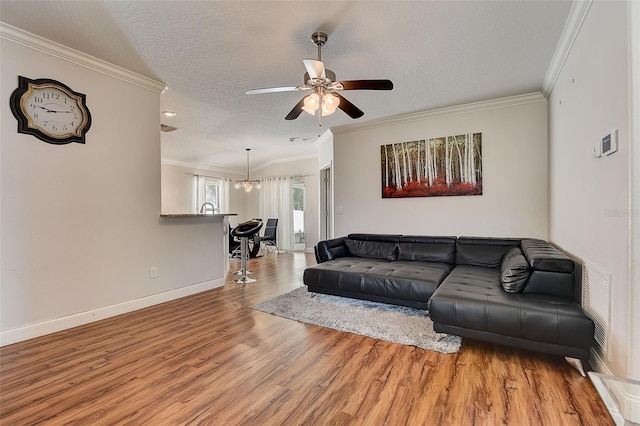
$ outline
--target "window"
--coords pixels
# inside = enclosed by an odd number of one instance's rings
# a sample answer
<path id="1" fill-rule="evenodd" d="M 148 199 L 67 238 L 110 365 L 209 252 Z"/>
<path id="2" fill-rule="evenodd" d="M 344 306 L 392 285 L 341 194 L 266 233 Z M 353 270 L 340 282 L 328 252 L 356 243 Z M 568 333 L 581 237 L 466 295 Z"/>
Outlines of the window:
<path id="1" fill-rule="evenodd" d="M 213 204 L 215 213 L 220 213 L 220 182 L 207 178 L 205 178 L 204 185 L 204 191 L 205 195 L 204 202 Z"/>
<path id="2" fill-rule="evenodd" d="M 199 175 L 194 175 L 195 211 L 199 213 L 212 210 L 210 206 L 205 210 L 203 207 L 205 203 L 210 203 L 213 207 L 213 213 L 221 213 L 225 211 L 227 202 L 225 199 L 225 192 L 228 192 L 228 181 L 223 179 Z"/>

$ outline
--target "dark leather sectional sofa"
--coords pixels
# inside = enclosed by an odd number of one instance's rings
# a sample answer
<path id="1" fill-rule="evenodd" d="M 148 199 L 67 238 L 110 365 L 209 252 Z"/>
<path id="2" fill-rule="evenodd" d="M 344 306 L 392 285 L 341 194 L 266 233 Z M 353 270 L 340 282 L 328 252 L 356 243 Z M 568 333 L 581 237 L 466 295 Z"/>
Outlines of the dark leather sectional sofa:
<path id="1" fill-rule="evenodd" d="M 576 266 L 573 260 L 549 243 L 538 239 L 414 236 L 379 234 L 351 234 L 345 237 L 319 242 L 315 249 L 318 264 L 304 270 L 304 281 L 309 291 L 427 309 L 435 331 L 563 356 L 584 375 L 582 363 L 588 360 L 590 348 L 594 342 L 594 325 L 580 307 L 580 283 L 576 276 Z"/>

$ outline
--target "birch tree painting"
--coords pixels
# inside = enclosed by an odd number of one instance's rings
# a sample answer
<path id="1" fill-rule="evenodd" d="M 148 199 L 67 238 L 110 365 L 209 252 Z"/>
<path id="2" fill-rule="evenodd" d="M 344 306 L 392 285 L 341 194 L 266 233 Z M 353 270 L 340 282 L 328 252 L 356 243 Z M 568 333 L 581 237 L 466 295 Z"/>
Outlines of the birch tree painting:
<path id="1" fill-rule="evenodd" d="M 482 195 L 482 164 L 481 133 L 456 135 L 451 136 L 385 145 L 381 146 L 382 198 L 390 198 L 467 195 Z"/>

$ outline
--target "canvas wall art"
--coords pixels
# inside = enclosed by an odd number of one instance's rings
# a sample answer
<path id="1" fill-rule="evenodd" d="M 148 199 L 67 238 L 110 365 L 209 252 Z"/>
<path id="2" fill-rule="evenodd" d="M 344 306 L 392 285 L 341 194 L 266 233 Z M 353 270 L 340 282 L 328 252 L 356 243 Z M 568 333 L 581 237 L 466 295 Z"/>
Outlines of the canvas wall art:
<path id="1" fill-rule="evenodd" d="M 481 133 L 465 134 L 391 144 L 381 146 L 382 198 L 390 198 L 478 195 L 482 195 L 482 142 Z"/>

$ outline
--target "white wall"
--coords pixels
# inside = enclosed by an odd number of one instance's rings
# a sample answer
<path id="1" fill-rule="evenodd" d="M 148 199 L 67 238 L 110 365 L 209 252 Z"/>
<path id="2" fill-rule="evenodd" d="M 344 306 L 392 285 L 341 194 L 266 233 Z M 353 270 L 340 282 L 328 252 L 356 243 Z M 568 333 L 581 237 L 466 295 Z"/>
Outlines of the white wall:
<path id="1" fill-rule="evenodd" d="M 326 197 L 326 205 L 324 205 L 321 199 L 318 200 L 319 212 L 318 219 L 321 223 L 319 225 L 319 239 L 332 238 L 335 236 L 334 231 L 335 209 L 333 209 L 334 199 L 333 152 L 333 134 L 330 130 L 326 130 L 316 142 L 318 150 L 318 170 L 324 170 L 329 169 L 328 177 L 329 179 L 329 184 L 327 188 L 319 189 L 318 194 L 319 198 Z M 323 223 L 323 210 L 327 209 L 328 221 Z M 319 182 L 319 185 L 324 186 L 323 182 Z M 327 192 L 326 196 L 323 191 Z M 322 175 L 318 177 L 321 179 Z"/>
<path id="2" fill-rule="evenodd" d="M 627 376 L 629 349 L 630 310 L 628 303 L 631 283 L 629 277 L 630 211 L 629 100 L 627 4 L 623 2 L 593 2 L 554 86 L 549 99 L 549 113 L 550 239 L 582 260 L 589 261 L 613 274 L 611 297 L 611 327 L 609 360 L 602 360 L 615 375 Z M 591 148 L 611 130 L 619 129 L 619 150 L 611 156 L 593 159 Z"/>
<path id="3" fill-rule="evenodd" d="M 335 237 L 356 232 L 416 234 L 427 235 L 457 235 L 547 238 L 547 101 L 538 93 L 416 114 L 357 125 L 333 128 L 335 224 Z M 431 197 L 396 199 L 381 199 L 380 146 L 387 144 L 467 133 L 482 132 L 483 180 L 483 196 Z"/>
<path id="4" fill-rule="evenodd" d="M 0 231 L 2 246 L 0 265 L 0 342 L 6 344 L 66 328 L 224 284 L 225 271 L 222 220 L 160 220 L 160 91 L 162 86 L 90 58 L 3 25 L 0 32 L 0 98 L 7 102 L 18 81 L 18 76 L 55 79 L 86 95 L 93 122 L 84 144 L 52 145 L 16 131 L 16 122 L 5 102 L 0 111 L 0 187 Z M 158 279 L 149 279 L 149 270 L 154 265 L 158 270 Z"/>
<path id="5" fill-rule="evenodd" d="M 316 142 L 318 149 L 318 167 L 320 170 L 331 166 L 333 161 L 333 134 L 330 130 L 326 130 Z"/>

